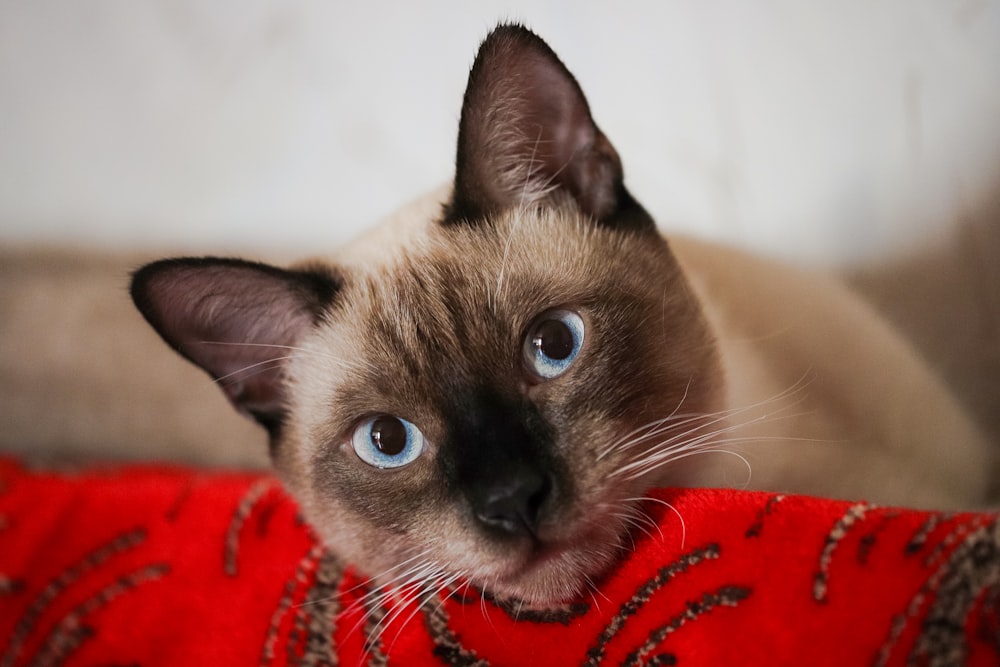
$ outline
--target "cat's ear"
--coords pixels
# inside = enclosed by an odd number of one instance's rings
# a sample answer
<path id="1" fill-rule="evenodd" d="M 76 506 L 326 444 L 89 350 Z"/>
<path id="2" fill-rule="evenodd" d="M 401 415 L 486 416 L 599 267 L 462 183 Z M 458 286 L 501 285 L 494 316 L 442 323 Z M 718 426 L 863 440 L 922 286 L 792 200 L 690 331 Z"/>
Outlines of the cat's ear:
<path id="1" fill-rule="evenodd" d="M 132 277 L 131 295 L 141 313 L 171 347 L 209 373 L 217 382 L 237 409 L 257 420 L 275 436 L 284 415 L 284 365 L 292 350 L 315 323 L 326 306 L 331 303 L 339 287 L 336 277 L 322 270 L 292 271 L 240 260 L 212 258 L 184 258 L 158 261 L 140 268 Z"/>
<path id="2" fill-rule="evenodd" d="M 652 227 L 652 222 L 624 188 L 622 164 L 616 151 L 592 119 L 587 101 L 575 79 L 545 42 L 523 26 L 501 25 L 485 38 L 471 71 L 461 114 L 453 198 L 446 210 L 445 222 L 476 221 L 505 208 L 539 201 L 558 189 L 572 196 L 581 211 L 600 222 Z"/>

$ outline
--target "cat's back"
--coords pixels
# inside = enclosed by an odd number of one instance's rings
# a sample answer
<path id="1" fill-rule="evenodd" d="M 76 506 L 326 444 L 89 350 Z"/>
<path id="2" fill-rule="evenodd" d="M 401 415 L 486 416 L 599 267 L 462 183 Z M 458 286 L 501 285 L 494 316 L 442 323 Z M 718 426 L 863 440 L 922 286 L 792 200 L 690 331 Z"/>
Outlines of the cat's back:
<path id="1" fill-rule="evenodd" d="M 736 437 L 761 438 L 743 448 L 753 467 L 752 486 L 831 495 L 877 496 L 878 502 L 936 506 L 974 505 L 982 503 L 989 489 L 994 451 L 964 410 L 909 343 L 896 333 L 877 312 L 833 277 L 798 269 L 723 246 L 681 237 L 671 239 L 671 245 L 707 315 L 717 339 L 727 378 L 727 406 L 736 412 L 732 421 L 746 423 Z"/>

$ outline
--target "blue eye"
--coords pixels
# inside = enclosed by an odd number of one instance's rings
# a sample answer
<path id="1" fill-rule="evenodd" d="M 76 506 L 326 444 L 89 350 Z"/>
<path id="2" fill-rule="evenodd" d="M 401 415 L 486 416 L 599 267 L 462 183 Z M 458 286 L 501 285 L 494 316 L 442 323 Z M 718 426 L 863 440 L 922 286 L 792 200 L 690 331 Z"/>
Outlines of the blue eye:
<path id="1" fill-rule="evenodd" d="M 366 419 L 357 426 L 351 438 L 352 445 L 359 458 L 370 465 L 382 469 L 401 467 L 413 462 L 423 451 L 425 444 L 424 436 L 416 426 L 409 422 L 400 418 L 388 415 L 379 415 Z"/>
<path id="2" fill-rule="evenodd" d="M 551 379 L 563 374 L 575 360 L 581 350 L 584 338 L 584 322 L 578 314 L 567 310 L 558 309 L 547 311 L 537 318 L 529 330 L 524 342 L 523 351 L 525 363 L 528 369 L 541 379 Z"/>

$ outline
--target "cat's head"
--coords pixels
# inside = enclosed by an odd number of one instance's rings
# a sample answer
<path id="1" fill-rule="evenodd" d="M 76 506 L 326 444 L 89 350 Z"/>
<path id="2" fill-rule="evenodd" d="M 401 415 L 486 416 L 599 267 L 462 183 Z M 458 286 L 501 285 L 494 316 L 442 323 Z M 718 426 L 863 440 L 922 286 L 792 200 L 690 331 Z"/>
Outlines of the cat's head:
<path id="1" fill-rule="evenodd" d="M 239 410 L 257 419 L 271 434 L 274 465 L 318 531 L 334 550 L 381 583 L 421 580 L 442 585 L 461 578 L 496 595 L 546 604 L 575 596 L 615 559 L 637 519 L 643 494 L 666 479 L 657 453 L 684 440 L 698 416 L 713 411 L 721 380 L 714 347 L 700 309 L 665 241 L 625 188 L 618 154 L 594 123 L 578 84 L 546 44 L 525 28 L 503 25 L 485 40 L 472 70 L 461 116 L 455 183 L 445 209 L 431 219 L 413 220 L 405 240 L 363 249 L 365 260 L 280 269 L 249 262 L 208 258 L 167 260 L 146 266 L 134 275 L 133 295 L 138 307 L 169 344 L 212 375 Z"/>

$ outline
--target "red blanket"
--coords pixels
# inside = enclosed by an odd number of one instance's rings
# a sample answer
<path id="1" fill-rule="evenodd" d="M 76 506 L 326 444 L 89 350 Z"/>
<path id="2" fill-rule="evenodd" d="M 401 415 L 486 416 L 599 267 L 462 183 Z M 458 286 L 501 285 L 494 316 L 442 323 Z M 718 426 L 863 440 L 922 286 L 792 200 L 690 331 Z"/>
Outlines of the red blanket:
<path id="1" fill-rule="evenodd" d="M 349 568 L 320 547 L 277 482 L 267 475 L 218 473 L 176 468 L 131 467 L 74 474 L 34 473 L 0 459 L 0 665 L 382 665 L 699 665 L 1000 665 L 1000 529 L 993 514 L 940 514 L 789 496 L 717 490 L 664 490 L 656 494 L 677 512 L 652 504 L 659 528 L 636 536 L 635 548 L 589 598 L 547 611 L 518 609 L 460 587 L 445 599 L 405 590 L 394 601 L 377 596 Z"/>

